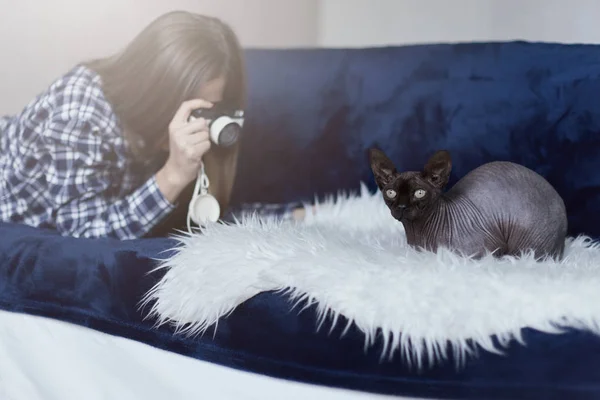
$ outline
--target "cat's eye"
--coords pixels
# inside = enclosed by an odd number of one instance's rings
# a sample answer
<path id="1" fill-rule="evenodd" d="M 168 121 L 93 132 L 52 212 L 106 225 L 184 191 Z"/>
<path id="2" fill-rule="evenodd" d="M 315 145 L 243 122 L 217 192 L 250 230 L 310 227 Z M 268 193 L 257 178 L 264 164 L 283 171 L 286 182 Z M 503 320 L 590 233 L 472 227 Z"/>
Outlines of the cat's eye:
<path id="1" fill-rule="evenodd" d="M 424 197 L 426 193 L 425 190 L 419 189 L 414 192 L 414 197 L 418 199 L 420 199 Z"/>
<path id="2" fill-rule="evenodd" d="M 385 191 L 387 197 L 391 199 L 395 198 L 397 194 L 395 190 L 391 189 L 389 189 Z"/>

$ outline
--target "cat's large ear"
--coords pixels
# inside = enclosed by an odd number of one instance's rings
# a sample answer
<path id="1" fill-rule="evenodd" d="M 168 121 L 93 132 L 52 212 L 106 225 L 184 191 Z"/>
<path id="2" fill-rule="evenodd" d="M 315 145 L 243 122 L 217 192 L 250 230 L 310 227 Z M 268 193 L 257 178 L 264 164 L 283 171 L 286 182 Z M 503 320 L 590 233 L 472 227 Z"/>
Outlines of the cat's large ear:
<path id="1" fill-rule="evenodd" d="M 375 180 L 380 189 L 389 183 L 390 183 L 394 176 L 397 172 L 395 167 L 392 161 L 388 158 L 384 152 L 380 150 L 372 147 L 369 151 L 369 159 L 371 168 L 375 178 Z"/>
<path id="2" fill-rule="evenodd" d="M 433 154 L 428 161 L 423 170 L 423 177 L 438 188 L 442 189 L 447 185 L 450 175 L 452 167 L 452 163 L 450 153 L 445 150 L 440 150 Z"/>

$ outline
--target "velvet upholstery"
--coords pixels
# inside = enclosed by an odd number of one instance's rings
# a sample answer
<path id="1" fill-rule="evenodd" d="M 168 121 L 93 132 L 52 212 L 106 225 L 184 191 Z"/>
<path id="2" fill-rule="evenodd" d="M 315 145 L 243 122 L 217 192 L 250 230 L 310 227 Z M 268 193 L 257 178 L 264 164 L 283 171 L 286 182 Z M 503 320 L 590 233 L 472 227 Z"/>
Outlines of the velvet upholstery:
<path id="1" fill-rule="evenodd" d="M 535 170 L 547 178 L 564 198 L 568 210 L 570 235 L 585 233 L 600 238 L 600 222 L 589 217 L 600 209 L 600 159 L 597 155 L 600 144 L 600 46 L 569 44 L 498 43 L 406 46 L 389 48 L 318 50 L 255 50 L 248 53 L 250 105 L 239 179 L 235 194 L 236 200 L 288 202 L 300 198 L 311 200 L 315 194 L 322 195 L 338 189 L 356 189 L 361 179 L 375 188 L 365 151 L 372 146 L 380 146 L 395 161 L 399 169 L 420 169 L 432 153 L 441 147 L 449 150 L 453 158 L 453 171 L 450 184 L 484 162 L 496 160 L 515 161 Z"/>
<path id="2" fill-rule="evenodd" d="M 401 168 L 419 168 L 430 154 L 438 148 L 449 148 L 455 160 L 451 183 L 482 162 L 500 159 L 517 161 L 545 175 L 564 198 L 569 212 L 570 234 L 600 235 L 600 226 L 593 217 L 600 207 L 600 176 L 597 172 L 600 120 L 600 46 L 516 43 L 437 45 L 345 50 L 248 50 L 249 106 L 234 203 L 261 202 L 291 202 L 357 188 L 360 180 L 375 188 L 366 159 L 366 148 L 377 145 L 390 154 Z M 155 330 L 137 306 L 141 296 L 160 278 L 160 273 L 148 274 L 158 259 L 167 257 L 175 242 L 167 237 L 127 241 L 62 238 L 55 232 L 10 224 L 0 224 L 0 308 L 55 318 L 144 342 L 156 347 L 235 368 L 293 380 L 382 393 L 441 398 L 529 399 L 600 398 L 600 338 L 579 330 L 556 336 L 525 329 L 526 347 L 512 342 L 503 356 L 483 351 L 458 371 L 453 361 L 420 371 L 408 368 L 398 357 L 391 361 L 379 361 L 379 343 L 365 352 L 362 334 L 353 327 L 343 336 L 341 329 L 316 331 L 315 309 L 292 310 L 290 302 L 280 295 L 268 292 L 252 298 L 219 324 L 217 333 L 187 340 L 173 335 L 167 326 Z"/>

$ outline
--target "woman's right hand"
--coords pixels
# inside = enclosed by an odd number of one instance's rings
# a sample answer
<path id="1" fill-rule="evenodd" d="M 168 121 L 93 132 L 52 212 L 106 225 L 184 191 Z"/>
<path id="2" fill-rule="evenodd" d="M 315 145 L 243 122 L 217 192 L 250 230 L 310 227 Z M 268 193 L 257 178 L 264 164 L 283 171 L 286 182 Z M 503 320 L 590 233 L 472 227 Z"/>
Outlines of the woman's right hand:
<path id="1" fill-rule="evenodd" d="M 200 98 L 183 102 L 169 125 L 169 156 L 164 166 L 157 174 L 157 180 L 162 193 L 172 202 L 187 185 L 196 178 L 201 166 L 202 158 L 210 148 L 211 144 L 206 120 L 202 118 L 188 121 L 192 111 L 199 108 L 211 108 L 213 104 Z"/>

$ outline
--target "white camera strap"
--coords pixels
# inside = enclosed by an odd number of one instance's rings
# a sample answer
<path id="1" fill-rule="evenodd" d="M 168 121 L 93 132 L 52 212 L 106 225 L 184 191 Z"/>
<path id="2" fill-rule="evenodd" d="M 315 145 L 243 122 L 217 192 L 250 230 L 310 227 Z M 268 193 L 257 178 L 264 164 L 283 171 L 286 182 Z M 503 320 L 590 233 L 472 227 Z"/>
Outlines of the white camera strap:
<path id="1" fill-rule="evenodd" d="M 217 222 L 220 215 L 220 206 L 215 197 L 208 193 L 208 189 L 210 184 L 208 177 L 205 172 L 204 163 L 202 162 L 196 181 L 193 195 L 188 207 L 187 222 L 187 226 L 189 234 L 193 233 L 191 225 L 192 220 L 197 226 L 202 226 L 207 224 L 207 222 Z"/>

